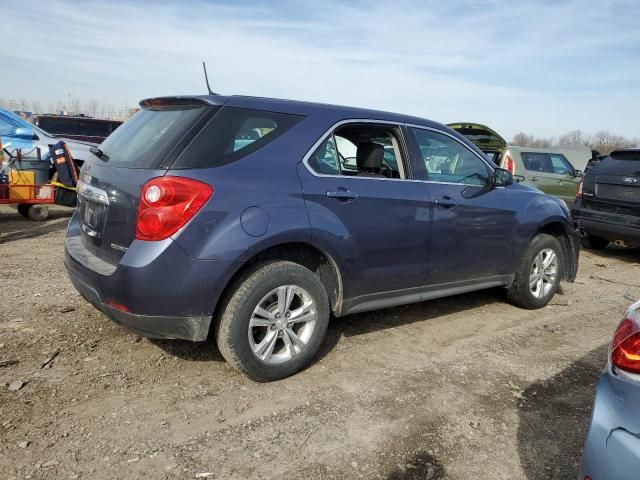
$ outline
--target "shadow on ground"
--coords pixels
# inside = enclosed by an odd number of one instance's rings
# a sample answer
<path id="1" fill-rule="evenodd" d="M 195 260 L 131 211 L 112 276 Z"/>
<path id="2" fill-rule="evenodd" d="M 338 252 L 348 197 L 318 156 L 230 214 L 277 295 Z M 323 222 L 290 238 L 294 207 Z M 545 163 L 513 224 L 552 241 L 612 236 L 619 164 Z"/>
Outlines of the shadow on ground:
<path id="1" fill-rule="evenodd" d="M 214 340 L 211 338 L 204 342 L 193 342 L 178 340 L 165 340 L 149 339 L 150 342 L 170 355 L 189 361 L 195 361 L 208 362 L 212 361 L 223 362 L 225 361 L 218 349 Z"/>
<path id="2" fill-rule="evenodd" d="M 501 288 L 496 288 L 423 302 L 364 313 L 350 315 L 343 317 L 331 319 L 325 340 L 315 359 L 316 363 L 330 353 L 343 336 L 349 337 L 367 334 L 376 331 L 381 331 L 419 322 L 431 320 L 440 316 L 456 313 L 460 313 L 483 306 L 506 301 L 505 291 Z"/>
<path id="3" fill-rule="evenodd" d="M 446 478 L 446 472 L 444 467 L 438 459 L 426 452 L 420 452 L 415 454 L 409 459 L 406 467 L 397 467 L 385 478 L 388 480 L 437 480 Z"/>
<path id="4" fill-rule="evenodd" d="M 572 479 L 578 476 L 582 448 L 589 424 L 596 383 L 606 363 L 607 343 L 590 352 L 557 375 L 546 381 L 530 385 L 523 394 L 527 400 L 519 410 L 518 445 L 521 465 L 528 479 L 532 480 L 545 479 Z"/>
<path id="5" fill-rule="evenodd" d="M 315 364 L 329 354 L 338 343 L 342 336 L 350 337 L 393 328 L 417 322 L 428 321 L 439 316 L 455 313 L 459 313 L 482 306 L 505 301 L 504 289 L 490 289 L 487 290 L 403 306 L 331 319 L 325 339 L 318 353 L 313 360 L 310 365 Z M 188 341 L 168 340 L 149 340 L 155 345 L 171 355 L 190 361 L 224 361 L 218 350 L 212 333 L 206 342 L 193 343 Z"/>
<path id="6" fill-rule="evenodd" d="M 39 222 L 26 218 L 15 212 L 4 210 L 0 213 L 0 244 L 8 243 L 13 241 L 39 237 L 51 233 L 58 231 L 64 231 L 67 226 L 68 220 L 72 213 L 72 210 L 61 210 L 55 209 L 50 211 L 49 218 L 45 221 Z"/>
<path id="7" fill-rule="evenodd" d="M 610 243 L 604 250 L 595 250 L 583 249 L 581 253 L 588 255 L 592 255 L 609 259 L 621 260 L 632 263 L 636 263 L 640 262 L 640 246 L 627 246 L 615 245 L 614 243 Z"/>

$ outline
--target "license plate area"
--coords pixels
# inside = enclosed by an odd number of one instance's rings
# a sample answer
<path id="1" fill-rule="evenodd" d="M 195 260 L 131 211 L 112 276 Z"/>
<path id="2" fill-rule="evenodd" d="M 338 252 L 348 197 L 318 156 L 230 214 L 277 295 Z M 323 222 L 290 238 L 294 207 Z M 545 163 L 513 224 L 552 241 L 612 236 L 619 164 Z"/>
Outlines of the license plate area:
<path id="1" fill-rule="evenodd" d="M 596 196 L 600 198 L 613 200 L 633 202 L 640 202 L 640 188 L 631 186 L 607 184 L 597 184 L 596 192 Z"/>
<path id="2" fill-rule="evenodd" d="M 105 224 L 107 212 L 107 206 L 102 204 L 97 203 L 84 199 L 80 203 L 80 216 L 82 224 L 82 232 L 88 237 L 94 240 L 99 240 L 102 236 Z"/>

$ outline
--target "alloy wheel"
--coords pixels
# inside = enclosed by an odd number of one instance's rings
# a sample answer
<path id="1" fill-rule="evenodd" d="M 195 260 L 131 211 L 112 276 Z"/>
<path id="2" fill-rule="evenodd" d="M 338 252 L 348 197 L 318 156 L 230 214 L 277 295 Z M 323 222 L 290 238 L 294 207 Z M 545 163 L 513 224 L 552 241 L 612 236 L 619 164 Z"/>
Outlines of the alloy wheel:
<path id="1" fill-rule="evenodd" d="M 255 356 L 265 363 L 274 364 L 286 362 L 298 356 L 305 348 L 312 337 L 317 319 L 316 305 L 310 294 L 304 289 L 295 285 L 283 285 L 272 290 L 263 297 L 254 309 L 249 322 L 248 333 L 250 346 Z"/>
<path id="2" fill-rule="evenodd" d="M 529 284 L 531 292 L 536 298 L 543 298 L 548 295 L 553 288 L 558 274 L 558 257 L 554 250 L 547 248 L 539 252 L 534 259 L 529 278 Z"/>

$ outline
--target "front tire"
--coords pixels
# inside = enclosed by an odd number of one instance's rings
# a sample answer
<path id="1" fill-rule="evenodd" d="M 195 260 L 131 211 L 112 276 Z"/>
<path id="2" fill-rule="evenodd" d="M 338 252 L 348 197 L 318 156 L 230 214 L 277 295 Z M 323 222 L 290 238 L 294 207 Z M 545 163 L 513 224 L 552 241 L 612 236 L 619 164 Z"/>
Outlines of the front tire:
<path id="1" fill-rule="evenodd" d="M 507 295 L 511 303 L 522 308 L 531 309 L 538 309 L 546 306 L 555 294 L 559 286 L 561 276 L 564 266 L 564 260 L 561 247 L 557 239 L 549 234 L 539 234 L 529 243 L 516 272 L 515 278 L 508 290 Z"/>
<path id="2" fill-rule="evenodd" d="M 279 261 L 261 266 L 249 272 L 236 282 L 215 324 L 215 335 L 219 350 L 227 362 L 244 373 L 253 380 L 263 382 L 281 379 L 294 374 L 304 368 L 318 351 L 325 337 L 330 315 L 328 296 L 318 277 L 310 270 L 293 262 Z"/>

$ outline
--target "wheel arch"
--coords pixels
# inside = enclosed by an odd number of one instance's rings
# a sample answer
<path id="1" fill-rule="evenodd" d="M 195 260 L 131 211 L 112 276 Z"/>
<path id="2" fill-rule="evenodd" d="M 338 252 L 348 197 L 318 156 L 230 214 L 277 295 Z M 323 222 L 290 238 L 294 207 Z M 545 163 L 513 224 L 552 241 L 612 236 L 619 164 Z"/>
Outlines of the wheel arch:
<path id="1" fill-rule="evenodd" d="M 265 262 L 281 260 L 294 262 L 307 268 L 317 275 L 327 292 L 332 312 L 339 316 L 342 309 L 343 291 L 342 276 L 337 263 L 331 256 L 323 250 L 307 242 L 298 241 L 277 244 L 265 248 L 255 253 L 241 264 L 233 273 L 220 294 L 214 307 L 213 317 L 219 314 L 221 309 L 240 279 L 249 272 Z"/>
<path id="2" fill-rule="evenodd" d="M 552 217 L 538 227 L 528 240 L 527 244 L 531 242 L 536 235 L 543 234 L 547 234 L 556 238 L 560 244 L 562 250 L 562 254 L 565 260 L 561 274 L 561 280 L 573 282 L 576 278 L 578 265 L 577 261 L 573 260 L 577 258 L 579 246 L 576 241 L 576 236 L 572 225 L 564 219 L 553 219 Z"/>

